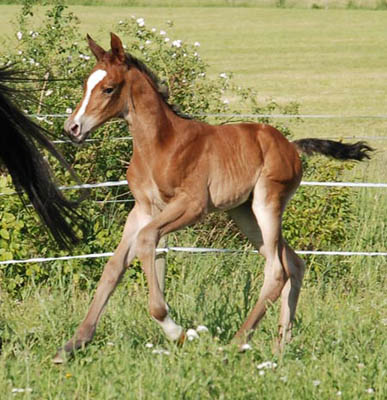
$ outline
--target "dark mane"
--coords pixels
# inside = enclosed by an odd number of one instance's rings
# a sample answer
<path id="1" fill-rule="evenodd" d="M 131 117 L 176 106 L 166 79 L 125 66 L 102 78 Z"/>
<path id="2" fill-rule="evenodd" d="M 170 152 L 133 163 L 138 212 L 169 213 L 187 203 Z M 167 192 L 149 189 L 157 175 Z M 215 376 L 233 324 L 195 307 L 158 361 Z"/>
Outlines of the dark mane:
<path id="1" fill-rule="evenodd" d="M 157 91 L 160 95 L 165 104 L 178 116 L 185 119 L 192 119 L 192 117 L 182 112 L 177 105 L 169 103 L 169 90 L 167 84 L 161 82 L 157 75 L 140 60 L 132 55 L 127 53 L 126 56 L 126 63 L 129 68 L 133 66 L 148 76 L 148 77 L 154 85 Z"/>

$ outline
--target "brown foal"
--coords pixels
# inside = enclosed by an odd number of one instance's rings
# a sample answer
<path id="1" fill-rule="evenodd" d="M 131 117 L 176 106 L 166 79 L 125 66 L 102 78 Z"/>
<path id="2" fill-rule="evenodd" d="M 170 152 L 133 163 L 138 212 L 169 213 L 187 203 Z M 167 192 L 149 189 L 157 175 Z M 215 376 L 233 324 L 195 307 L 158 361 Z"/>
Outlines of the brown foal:
<path id="1" fill-rule="evenodd" d="M 127 173 L 129 187 L 135 199 L 135 206 L 129 213 L 121 240 L 114 254 L 107 262 L 88 313 L 73 337 L 56 355 L 53 362 L 62 363 L 66 353 L 70 353 L 91 341 L 104 307 L 127 267 L 136 255 L 141 262 L 149 287 L 149 312 L 170 340 L 183 341 L 185 336 L 183 329 L 171 319 L 163 293 L 163 272 L 158 273 L 155 262 L 156 245 L 163 236 L 196 222 L 206 214 L 213 211 L 227 211 L 240 229 L 265 258 L 264 281 L 258 301 L 245 322 L 236 334 L 236 343 L 243 344 L 265 313 L 267 305 L 274 302 L 281 296 L 281 308 L 279 324 L 279 347 L 289 340 L 305 267 L 303 262 L 283 239 L 281 232 L 281 218 L 286 205 L 300 183 L 302 170 L 298 152 L 317 152 L 343 159 L 363 159 L 371 149 L 362 142 L 346 145 L 338 142 L 314 139 L 304 139 L 291 143 L 275 128 L 265 124 L 246 123 L 215 126 L 186 118 L 175 112 L 158 89 L 156 76 L 140 61 L 125 53 L 120 39 L 111 33 L 111 50 L 107 52 L 88 37 L 89 46 L 98 61 L 86 82 L 83 99 L 65 123 L 65 130 L 74 142 L 82 143 L 89 133 L 113 117 L 120 117 L 126 120 L 133 136 L 133 154 Z"/>

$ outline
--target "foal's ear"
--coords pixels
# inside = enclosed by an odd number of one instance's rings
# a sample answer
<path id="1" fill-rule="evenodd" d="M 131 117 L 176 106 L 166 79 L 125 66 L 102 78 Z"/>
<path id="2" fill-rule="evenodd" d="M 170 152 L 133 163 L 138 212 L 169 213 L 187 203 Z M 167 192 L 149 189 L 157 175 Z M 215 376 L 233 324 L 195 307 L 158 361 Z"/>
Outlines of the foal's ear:
<path id="1" fill-rule="evenodd" d="M 120 62 L 124 62 L 125 60 L 125 52 L 121 41 L 119 37 L 113 33 L 111 33 L 111 45 L 112 53 Z"/>
<path id="2" fill-rule="evenodd" d="M 100 46 L 87 34 L 87 38 L 89 46 L 90 49 L 98 61 L 100 61 L 106 53 L 106 51 Z"/>

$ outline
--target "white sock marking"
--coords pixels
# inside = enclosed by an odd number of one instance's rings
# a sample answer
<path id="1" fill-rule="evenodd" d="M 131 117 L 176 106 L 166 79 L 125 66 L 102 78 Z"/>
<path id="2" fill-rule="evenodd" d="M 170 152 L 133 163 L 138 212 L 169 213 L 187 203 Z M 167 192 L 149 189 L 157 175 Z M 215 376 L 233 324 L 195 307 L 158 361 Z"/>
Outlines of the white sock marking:
<path id="1" fill-rule="evenodd" d="M 101 69 L 94 71 L 89 77 L 86 86 L 86 94 L 84 98 L 83 102 L 76 115 L 74 118 L 74 122 L 79 124 L 79 121 L 83 114 L 84 114 L 89 101 L 93 90 L 99 82 L 101 82 L 107 74 L 108 73 L 104 70 L 99 70 Z"/>
<path id="2" fill-rule="evenodd" d="M 183 328 L 175 323 L 170 317 L 167 313 L 167 315 L 163 321 L 158 321 L 160 320 L 155 319 L 160 325 L 164 331 L 164 332 L 168 338 L 169 339 L 174 341 L 179 339 L 183 331 Z"/>

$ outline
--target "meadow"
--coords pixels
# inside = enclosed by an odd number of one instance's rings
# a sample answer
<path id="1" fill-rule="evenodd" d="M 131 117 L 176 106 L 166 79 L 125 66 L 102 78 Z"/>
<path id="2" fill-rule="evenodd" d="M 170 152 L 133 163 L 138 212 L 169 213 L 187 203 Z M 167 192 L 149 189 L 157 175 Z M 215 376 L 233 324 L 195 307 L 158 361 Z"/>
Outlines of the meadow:
<path id="1" fill-rule="evenodd" d="M 251 351 L 241 355 L 228 344 L 256 300 L 262 280 L 262 260 L 253 255 L 195 255 L 169 254 L 170 270 L 181 269 L 179 280 L 172 279 L 168 273 L 166 297 L 176 320 L 187 328 L 206 325 L 210 332 L 180 347 L 168 342 L 147 314 L 147 286 L 141 277 L 134 284 L 125 278 L 113 296 L 102 319 L 93 343 L 62 367 L 53 366 L 50 361 L 57 348 L 71 335 L 87 309 L 93 293 L 68 285 L 60 279 L 63 262 L 46 263 L 44 268 L 53 268 L 53 278 L 43 286 L 32 284 L 17 298 L 2 293 L 0 307 L 0 324 L 7 325 L 0 360 L 0 398 L 53 399 L 207 399 L 335 399 L 385 399 L 387 394 L 387 344 L 386 257 L 320 257 L 329 272 L 340 261 L 346 265 L 346 274 L 311 280 L 308 272 L 301 296 L 293 340 L 281 357 L 272 355 L 271 346 L 277 330 L 278 307 L 272 307 L 253 337 Z M 387 42 L 386 13 L 382 11 L 248 8 L 155 8 L 117 7 L 70 7 L 81 20 L 80 31 L 87 32 L 107 46 L 110 28 L 121 19 L 134 15 L 145 18 L 147 24 L 167 31 L 171 38 L 200 43 L 200 55 L 209 63 L 212 76 L 232 72 L 238 84 L 255 87 L 262 100 L 271 99 L 281 102 L 297 101 L 300 105 L 300 114 L 331 114 L 338 118 L 320 118 L 289 122 L 295 137 L 366 138 L 377 150 L 371 161 L 359 164 L 344 177 L 349 181 L 386 182 L 387 119 L 376 117 L 386 115 Z M 387 210 L 386 189 L 364 189 L 357 189 L 356 223 L 353 228 L 353 241 L 344 249 L 332 248 L 323 250 L 387 251 L 386 234 Z M 5 48 L 15 42 L 13 22 L 17 7 L 1 5 L 0 10 L 0 28 Z M 187 233 L 181 246 L 195 240 Z M 270 369 L 260 365 L 267 361 L 275 362 Z M 172 29 L 166 25 L 167 19 L 175 22 Z"/>

